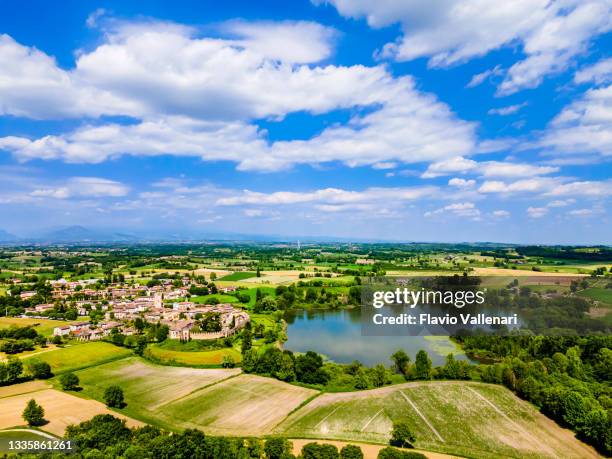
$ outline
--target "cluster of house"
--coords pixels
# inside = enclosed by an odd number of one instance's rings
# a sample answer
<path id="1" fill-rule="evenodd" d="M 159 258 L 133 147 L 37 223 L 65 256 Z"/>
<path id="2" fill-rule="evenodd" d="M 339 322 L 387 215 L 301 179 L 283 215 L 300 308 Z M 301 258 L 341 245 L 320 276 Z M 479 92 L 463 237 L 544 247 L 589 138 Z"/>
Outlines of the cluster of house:
<path id="1" fill-rule="evenodd" d="M 88 316 L 92 310 L 104 312 L 104 321 L 94 325 L 89 322 L 79 322 L 54 328 L 54 336 L 69 336 L 88 341 L 100 339 L 109 335 L 114 328 L 126 335 L 134 334 L 135 330 L 129 325 L 138 318 L 150 323 L 158 323 L 168 325 L 170 338 L 183 340 L 196 339 L 213 339 L 230 336 L 245 326 L 250 319 L 246 312 L 229 304 L 204 305 L 184 300 L 190 296 L 187 286 L 176 287 L 170 282 L 164 282 L 160 285 L 150 287 L 144 286 L 125 286 L 117 283 L 98 290 L 89 288 L 95 280 L 68 282 L 62 279 L 58 281 L 52 281 L 53 296 L 56 300 L 69 298 L 78 293 L 80 299 L 72 302 L 75 306 L 79 316 Z M 221 330 L 217 332 L 199 332 L 198 319 L 210 313 L 218 314 Z M 54 303 L 46 303 L 25 309 L 28 315 L 42 314 L 51 310 L 55 307 Z M 235 287 L 226 287 L 218 290 L 228 293 L 235 291 Z"/>

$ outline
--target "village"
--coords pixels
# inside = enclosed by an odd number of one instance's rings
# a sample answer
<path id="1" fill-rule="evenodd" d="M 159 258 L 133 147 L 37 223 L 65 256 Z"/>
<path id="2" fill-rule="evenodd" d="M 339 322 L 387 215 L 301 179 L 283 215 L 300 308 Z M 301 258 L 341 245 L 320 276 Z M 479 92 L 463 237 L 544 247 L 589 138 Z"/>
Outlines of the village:
<path id="1" fill-rule="evenodd" d="M 79 317 L 88 318 L 94 310 L 100 321 L 83 320 L 56 327 L 53 332 L 54 336 L 73 338 L 82 341 L 92 341 L 101 339 L 116 331 L 127 336 L 137 333 L 134 323 L 137 319 L 153 324 L 167 325 L 169 330 L 168 337 L 179 341 L 200 340 L 211 340 L 231 336 L 246 325 L 250 320 L 248 313 L 228 303 L 220 304 L 198 304 L 188 300 L 190 296 L 189 289 L 190 279 L 184 278 L 179 286 L 169 280 L 153 286 L 137 285 L 125 285 L 117 282 L 100 289 L 97 279 L 70 281 L 63 279 L 50 281 L 52 301 L 26 308 L 24 317 L 37 317 L 44 318 L 46 314 L 57 309 L 58 304 L 67 304 L 74 308 Z M 199 328 L 198 321 L 204 317 L 213 317 L 215 324 L 212 329 L 204 330 Z M 36 296 L 36 291 L 24 291 L 19 294 L 22 300 Z M 224 293 L 233 293 L 237 288 L 229 286 L 218 290 Z"/>

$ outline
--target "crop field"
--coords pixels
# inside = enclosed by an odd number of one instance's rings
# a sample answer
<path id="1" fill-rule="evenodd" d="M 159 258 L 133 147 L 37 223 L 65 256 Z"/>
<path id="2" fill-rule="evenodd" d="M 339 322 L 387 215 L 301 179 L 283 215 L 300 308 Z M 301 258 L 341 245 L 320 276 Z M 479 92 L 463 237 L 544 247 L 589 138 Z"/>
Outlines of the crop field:
<path id="1" fill-rule="evenodd" d="M 284 383 L 273 379 L 252 375 L 242 375 L 228 379 L 165 405 L 156 414 L 164 423 L 184 428 L 199 428 L 208 433 L 222 435 L 266 435 L 293 410 L 310 397 L 316 395 L 316 391 Z"/>
<path id="2" fill-rule="evenodd" d="M 66 321 L 45 319 L 9 317 L 0 317 L 0 328 L 7 328 L 11 326 L 23 327 L 27 326 L 31 326 L 39 333 L 45 336 L 51 336 L 55 327 L 68 325 L 73 322 Z"/>
<path id="3" fill-rule="evenodd" d="M 236 364 L 241 361 L 241 354 L 239 350 L 230 347 L 226 348 L 204 351 L 177 351 L 162 348 L 154 344 L 147 348 L 148 355 L 155 361 L 165 364 L 173 364 L 191 366 L 199 366 L 203 367 L 210 366 L 218 366 L 222 363 L 224 356 L 231 356 Z"/>
<path id="4" fill-rule="evenodd" d="M 45 412 L 44 418 L 49 422 L 42 427 L 43 430 L 59 436 L 63 435 L 66 427 L 71 424 L 75 424 L 85 421 L 98 414 L 111 414 L 126 419 L 129 426 L 138 426 L 142 423 L 118 414 L 108 409 L 104 404 L 94 400 L 83 399 L 67 393 L 52 389 L 44 389 L 34 392 L 28 391 L 24 393 L 4 396 L 2 392 L 6 388 L 0 388 L 0 430 L 25 424 L 21 416 L 22 412 L 29 400 L 33 399 L 44 408 Z"/>
<path id="5" fill-rule="evenodd" d="M 606 288 L 594 287 L 590 288 L 584 290 L 577 293 L 577 295 L 590 298 L 605 304 L 612 305 L 612 288 Z"/>
<path id="6" fill-rule="evenodd" d="M 45 352 L 41 352 L 31 357 L 26 357 L 24 360 L 34 359 L 46 362 L 51 366 L 52 371 L 56 374 L 68 371 L 72 371 L 122 358 L 132 354 L 129 349 L 118 347 L 109 343 L 101 342 L 93 342 L 89 343 L 78 344 Z"/>
<path id="7" fill-rule="evenodd" d="M 574 457 L 578 458 L 599 457 L 594 450 L 575 439 L 572 432 L 561 428 L 538 412 L 529 404 L 520 400 L 504 387 L 474 383 L 442 382 L 410 383 L 368 391 L 347 393 L 323 394 L 301 409 L 294 413 L 275 430 L 279 433 L 296 438 L 321 438 L 384 443 L 388 441 L 393 421 L 405 421 L 417 438 L 415 446 L 424 449 L 480 458 L 503 457 Z"/>
<path id="8" fill-rule="evenodd" d="M 128 358 L 89 368 L 76 372 L 84 389 L 83 394 L 101 400 L 105 389 L 111 384 L 118 385 L 123 389 L 128 409 L 132 407 L 153 411 L 159 409 L 166 404 L 186 396 L 195 391 L 240 373 L 240 369 L 200 369 L 162 366 L 153 364 L 134 357 Z"/>
<path id="9" fill-rule="evenodd" d="M 256 273 L 254 272 L 242 271 L 236 271 L 217 280 L 222 281 L 238 281 L 250 278 L 256 277 Z"/>

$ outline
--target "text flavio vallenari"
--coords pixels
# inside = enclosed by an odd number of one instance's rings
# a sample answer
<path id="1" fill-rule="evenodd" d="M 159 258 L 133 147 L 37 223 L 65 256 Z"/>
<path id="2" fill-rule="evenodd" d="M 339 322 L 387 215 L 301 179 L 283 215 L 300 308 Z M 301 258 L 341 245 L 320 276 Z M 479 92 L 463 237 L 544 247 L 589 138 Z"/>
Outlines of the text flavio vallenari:
<path id="1" fill-rule="evenodd" d="M 394 290 L 374 291 L 372 295 L 372 307 L 379 309 L 386 305 L 403 305 L 408 306 L 412 309 L 420 305 L 451 305 L 457 308 L 462 308 L 468 305 L 482 305 L 485 301 L 485 291 L 462 290 L 434 291 L 422 289 L 418 290 L 413 290 L 406 288 L 397 288 Z M 424 313 L 402 313 L 397 315 L 387 316 L 383 314 L 374 314 L 371 319 L 375 325 L 455 325 L 459 324 L 468 325 L 518 325 L 518 314 L 495 316 L 484 313 L 473 314 L 469 313 L 461 313 L 457 315 Z"/>

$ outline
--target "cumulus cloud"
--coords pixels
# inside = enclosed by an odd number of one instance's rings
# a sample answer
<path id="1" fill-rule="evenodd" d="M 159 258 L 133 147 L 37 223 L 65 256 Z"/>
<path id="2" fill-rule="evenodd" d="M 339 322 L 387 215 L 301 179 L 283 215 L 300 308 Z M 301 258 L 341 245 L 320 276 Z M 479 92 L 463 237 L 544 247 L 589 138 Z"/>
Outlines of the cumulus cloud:
<path id="1" fill-rule="evenodd" d="M 160 155 L 164 154 L 199 157 L 205 160 L 226 160 L 236 162 L 241 170 L 278 170 L 298 164 L 316 164 L 338 160 L 350 166 L 366 165 L 397 161 L 411 163 L 436 160 L 468 152 L 474 147 L 474 125 L 456 119 L 447 107 L 430 96 L 421 94 L 412 88 L 412 81 L 404 79 L 404 91 L 378 110 L 363 116 L 355 116 L 348 125 L 332 126 L 308 140 L 278 141 L 270 144 L 255 125 L 239 121 L 211 121 L 180 117 L 162 117 L 128 125 L 112 124 L 97 126 L 84 126 L 70 133 L 57 136 L 46 136 L 33 140 L 18 137 L 0 138 L 0 148 L 11 151 L 19 159 L 63 159 L 67 161 L 96 163 L 121 155 Z"/>
<path id="2" fill-rule="evenodd" d="M 549 166 L 539 166 L 527 163 L 515 163 L 499 161 L 489 161 L 479 162 L 461 157 L 455 157 L 450 159 L 432 163 L 421 176 L 423 178 L 431 178 L 458 173 L 470 173 L 479 175 L 485 177 L 530 177 L 550 174 L 559 170 L 559 167 Z"/>
<path id="3" fill-rule="evenodd" d="M 612 58 L 606 58 L 608 59 L 603 59 L 592 65 L 584 68 L 579 71 L 577 71 L 574 77 L 574 82 L 578 84 L 590 83 L 591 82 L 598 85 L 612 82 Z"/>
<path id="4" fill-rule="evenodd" d="M 443 214 L 450 213 L 462 217 L 469 217 L 477 220 L 480 216 L 480 210 L 476 208 L 475 204 L 471 202 L 463 202 L 461 203 L 454 203 L 432 211 L 425 212 L 424 217 L 431 217 L 439 214 Z"/>
<path id="5" fill-rule="evenodd" d="M 476 180 L 468 180 L 460 178 L 453 178 L 448 181 L 448 185 L 451 186 L 459 188 L 470 188 L 474 186 L 476 182 L 474 181 Z"/>
<path id="6" fill-rule="evenodd" d="M 510 193 L 533 192 L 545 191 L 550 189 L 553 186 L 559 182 L 555 179 L 549 178 L 535 177 L 537 178 L 525 179 L 509 183 L 501 181 L 486 181 L 479 187 L 478 191 L 485 194 L 492 193 Z"/>
<path id="7" fill-rule="evenodd" d="M 121 23 L 107 31 L 106 40 L 93 50 L 80 54 L 73 70 L 64 72 L 49 56 L 18 44 L 5 36 L 9 48 L 18 50 L 16 58 L 0 49 L 0 89 L 5 113 L 31 117 L 91 117 L 121 114 L 135 117 L 138 121 L 128 124 L 107 124 L 92 122 L 71 132 L 32 139 L 15 136 L 0 138 L 0 148 L 12 152 L 21 160 L 37 158 L 96 163 L 123 154 L 146 155 L 167 154 L 197 156 L 207 160 L 227 160 L 237 162 L 242 170 L 277 170 L 297 164 L 315 164 L 338 160 L 351 166 L 366 165 L 387 166 L 394 162 L 409 163 L 439 160 L 476 151 L 475 124 L 459 120 L 447 106 L 431 95 L 420 92 L 410 77 L 393 77 L 384 67 L 308 65 L 274 59 L 264 50 L 268 31 L 261 23 L 234 23 L 226 26 L 240 39 L 198 37 L 193 29 L 175 24 L 155 23 Z M 323 113 L 340 108 L 358 108 L 348 124 L 330 126 L 310 139 L 267 143 L 265 131 L 259 131 L 255 121 L 262 118 L 279 119 L 292 112 Z M 309 59 L 304 49 L 299 60 L 318 60 L 326 54 L 319 46 L 331 32 L 321 26 L 300 22 L 270 24 L 286 34 L 318 34 L 322 37 Z M 3 74 L 22 67 L 21 61 L 40 63 L 41 68 L 29 73 L 44 82 L 40 100 L 29 98 L 33 88 L 19 83 L 18 75 L 7 80 Z M 58 82 L 55 88 L 46 83 L 55 78 Z M 365 114 L 360 111 L 361 106 L 370 108 Z"/>
<path id="8" fill-rule="evenodd" d="M 332 50 L 332 44 L 338 34 L 335 30 L 313 22 L 301 21 L 282 21 L 278 22 L 266 21 L 257 22 L 231 21 L 222 26 L 222 30 L 238 38 L 232 42 L 236 44 L 268 58 L 291 63 L 315 63 L 330 57 Z"/>
<path id="9" fill-rule="evenodd" d="M 459 172 L 462 173 L 476 168 L 478 163 L 476 161 L 462 157 L 454 157 L 446 160 L 435 162 L 429 165 L 426 171 L 420 176 L 423 178 L 433 178 Z"/>
<path id="10" fill-rule="evenodd" d="M 521 89 L 536 87 L 547 74 L 564 70 L 576 55 L 585 51 L 592 38 L 612 29 L 612 7 L 607 0 L 580 1 L 576 0 L 517 0 L 510 2 L 492 2 L 485 0 L 437 1 L 434 5 L 416 0 L 400 2 L 372 2 L 365 0 L 328 0 L 344 17 L 365 18 L 370 26 L 377 28 L 396 23 L 401 23 L 403 34 L 396 42 L 386 44 L 379 55 L 401 61 L 406 61 L 422 57 L 429 57 L 429 65 L 433 67 L 449 66 L 476 57 L 482 56 L 495 49 L 520 43 L 527 58 L 511 66 L 497 91 L 501 95 L 511 94 Z M 484 73 L 474 77 L 469 86 L 475 86 L 485 80 L 490 74 Z"/>
<path id="11" fill-rule="evenodd" d="M 503 210 L 496 210 L 492 212 L 492 215 L 497 218 L 506 218 L 510 216 L 511 215 L 509 211 Z"/>
<path id="12" fill-rule="evenodd" d="M 579 99 L 563 109 L 560 113 L 551 123 L 536 145 L 542 147 L 549 148 L 555 152 L 573 156 L 593 154 L 604 156 L 612 156 L 612 84 L 604 87 L 589 90 Z"/>
<path id="13" fill-rule="evenodd" d="M 60 69 L 53 58 L 34 48 L 23 46 L 5 34 L 0 34 L 0 105 L 0 116 L 7 115 L 37 119 L 89 116 L 96 117 L 103 114 L 112 115 L 135 115 L 141 110 L 137 103 L 98 88 L 83 84 L 73 73 Z"/>
<path id="14" fill-rule="evenodd" d="M 372 187 L 361 191 L 357 191 L 334 188 L 328 188 L 305 192 L 280 191 L 269 193 L 263 193 L 246 190 L 238 195 L 221 198 L 215 202 L 219 206 L 256 205 L 288 205 L 310 203 L 333 205 L 360 204 L 369 203 L 378 203 L 390 200 L 398 202 L 412 201 L 427 196 L 431 196 L 438 191 L 436 187 L 420 187 L 386 188 Z"/>

